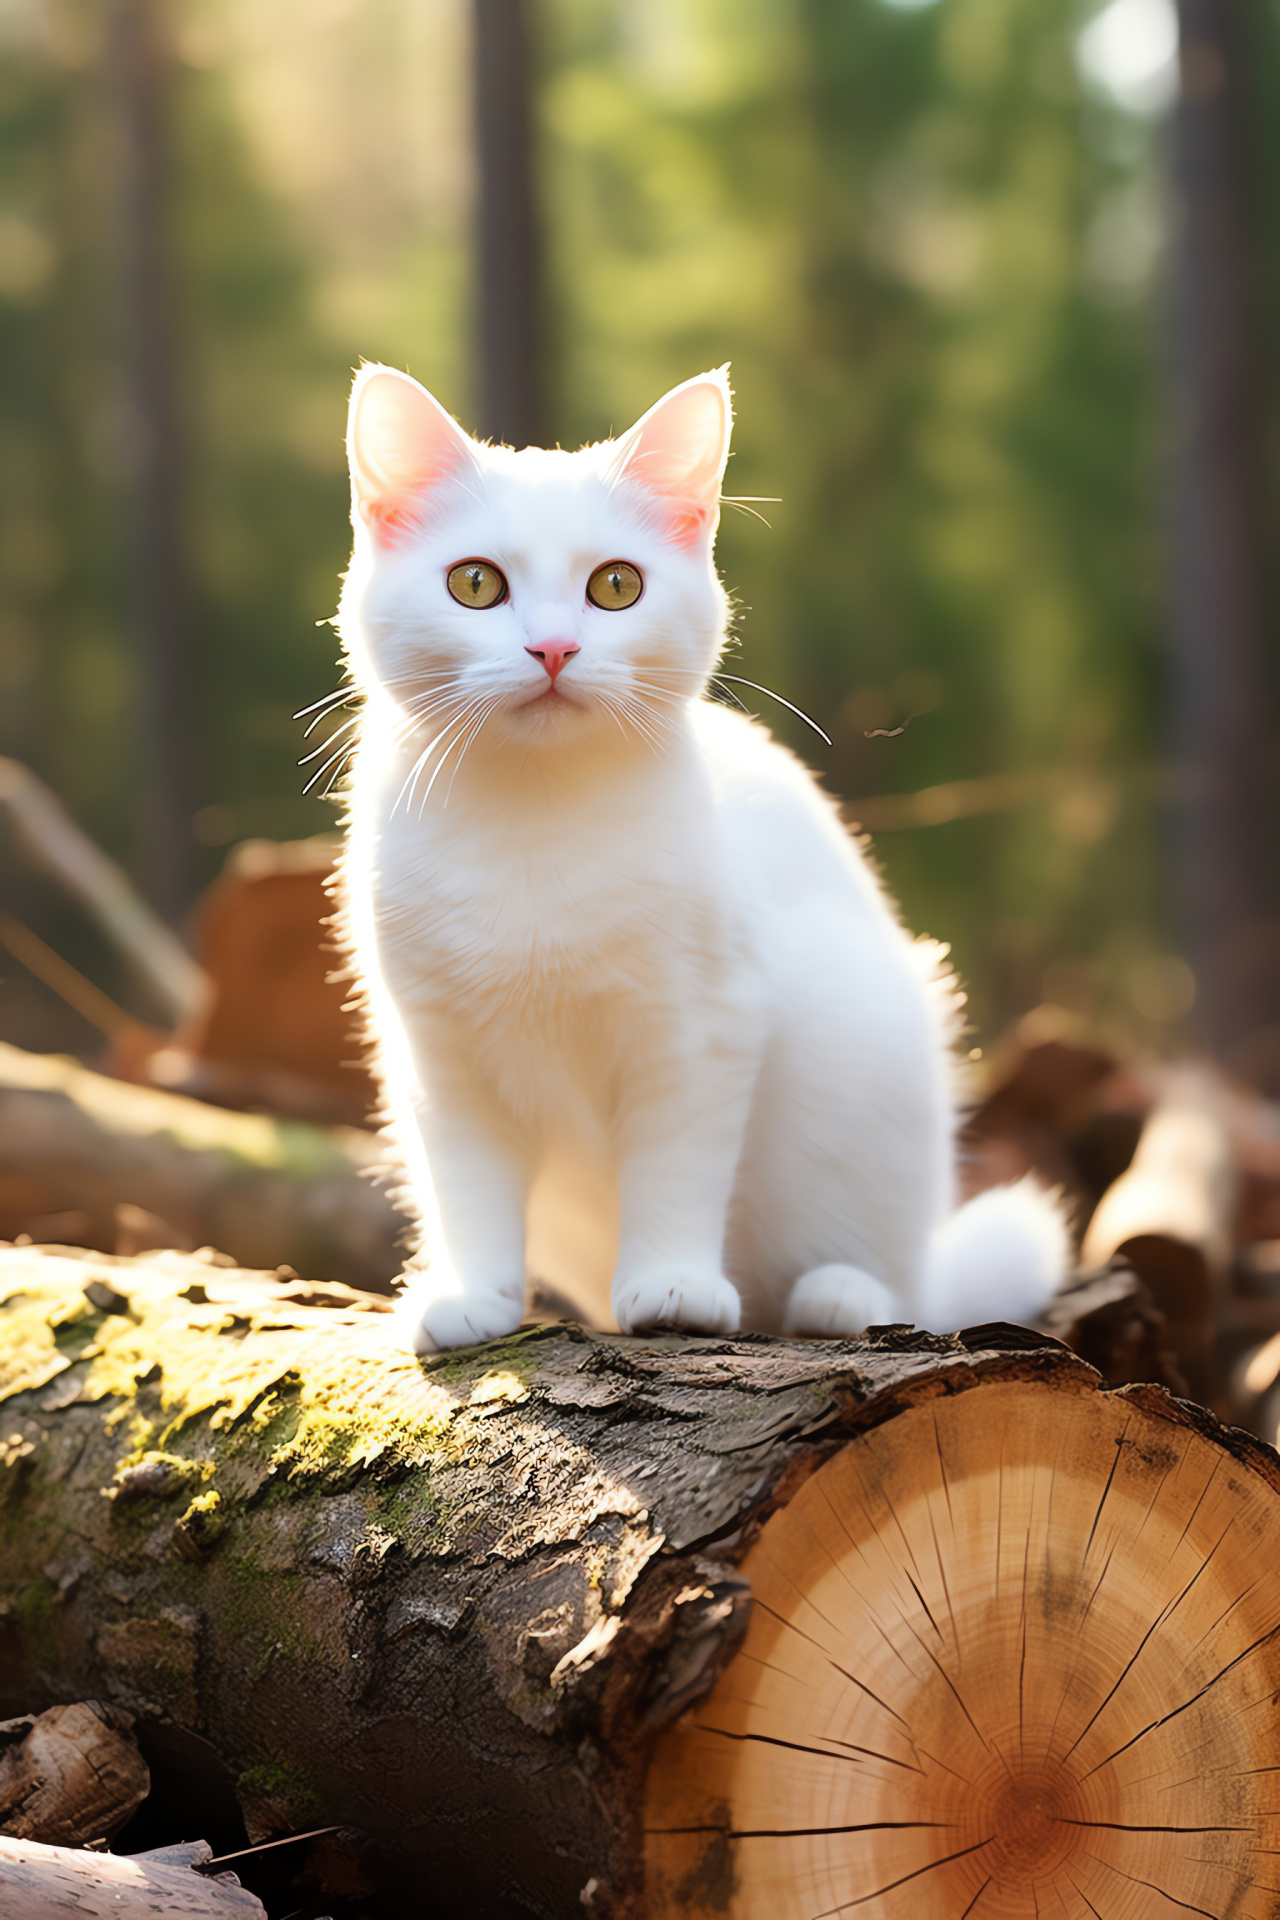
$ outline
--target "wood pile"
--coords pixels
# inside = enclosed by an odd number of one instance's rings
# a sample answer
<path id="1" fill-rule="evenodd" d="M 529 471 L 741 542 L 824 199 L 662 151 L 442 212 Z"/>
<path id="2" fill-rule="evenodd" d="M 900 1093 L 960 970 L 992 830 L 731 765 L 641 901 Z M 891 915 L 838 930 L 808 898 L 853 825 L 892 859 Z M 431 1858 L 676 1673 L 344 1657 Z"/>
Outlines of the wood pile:
<path id="1" fill-rule="evenodd" d="M 1099 1325 L 1072 1335 L 1073 1294 L 1064 1295 L 1046 1316 L 1045 1327 L 1081 1348 L 1112 1384 L 1148 1378 L 1173 1387 L 1274 1443 L 1280 1411 L 1280 1108 L 1205 1064 L 1170 1066 L 1154 1061 L 1122 1061 L 1103 1047 L 1073 1034 L 1065 1017 L 1045 1008 L 1022 1022 L 1016 1039 L 995 1062 L 992 1089 L 974 1111 L 962 1139 L 969 1192 L 1032 1171 L 1065 1194 L 1080 1238 L 1081 1280 L 1073 1296 L 1078 1306 L 1089 1288 L 1116 1286 L 1100 1277 L 1111 1263 L 1132 1269 L 1140 1288 L 1119 1291 L 1129 1328 L 1108 1356 Z"/>
<path id="2" fill-rule="evenodd" d="M 233 1111 L 89 1073 L 72 1063 L 0 1049 L 0 1235 L 95 1243 L 0 1246 L 0 1715 L 0 1914 L 23 1920 L 58 1911 L 385 1920 L 402 1915 L 797 1920 L 849 1912 L 893 1920 L 997 1916 L 1272 1916 L 1280 1734 L 1266 1705 L 1280 1692 L 1280 1465 L 1265 1445 L 1280 1422 L 1280 1120 L 1272 1106 L 1207 1069 L 1125 1061 L 1038 1015 L 1023 1025 L 964 1135 L 968 1190 L 1034 1170 L 1068 1196 L 1083 1264 L 1036 1330 L 983 1327 L 946 1339 L 893 1327 L 847 1343 L 620 1336 L 542 1322 L 492 1346 L 420 1364 L 391 1346 L 387 1316 L 399 1221 L 369 1178 L 373 1136 Z"/>
<path id="3" fill-rule="evenodd" d="M 107 1843 L 127 1822 L 150 1792 L 150 1774 L 133 1734 L 133 1716 L 95 1701 L 62 1705 L 0 1723 L 0 1910 L 7 1920 L 48 1920 L 51 1914 L 67 1910 L 94 1920 L 144 1920 L 158 1912 L 192 1916 L 194 1920 L 266 1920 L 261 1903 L 228 1871 L 200 1879 L 188 1869 L 207 1867 L 213 1852 L 206 1842 L 180 1844 L 119 1856 L 106 1851 Z"/>

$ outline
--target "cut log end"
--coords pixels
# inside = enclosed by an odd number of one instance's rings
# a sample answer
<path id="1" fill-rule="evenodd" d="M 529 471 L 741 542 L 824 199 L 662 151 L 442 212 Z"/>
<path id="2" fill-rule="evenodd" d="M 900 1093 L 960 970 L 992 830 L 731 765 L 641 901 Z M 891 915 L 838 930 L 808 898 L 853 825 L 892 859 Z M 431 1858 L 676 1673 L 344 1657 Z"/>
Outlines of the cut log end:
<path id="1" fill-rule="evenodd" d="M 1177 1911 L 1261 1920 L 1274 1913 L 1280 1732 L 1272 1706 L 1280 1681 L 1280 1514 L 1273 1487 L 1182 1420 L 1163 1396 L 1050 1393 L 1017 1382 L 912 1408 L 831 1458 L 766 1525 L 742 1566 L 756 1598 L 746 1642 L 708 1697 L 660 1740 L 649 1773 L 645 1817 L 649 1912 L 774 1920 L 867 1914 L 890 1920 L 1100 1915 L 1149 1920 Z"/>

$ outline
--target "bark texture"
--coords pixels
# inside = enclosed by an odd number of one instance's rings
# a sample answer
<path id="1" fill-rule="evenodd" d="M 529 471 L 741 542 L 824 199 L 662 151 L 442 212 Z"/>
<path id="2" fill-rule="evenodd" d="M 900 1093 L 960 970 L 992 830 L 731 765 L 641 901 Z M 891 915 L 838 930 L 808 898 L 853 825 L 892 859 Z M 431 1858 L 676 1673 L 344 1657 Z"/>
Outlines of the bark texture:
<path id="1" fill-rule="evenodd" d="M 431 1900 L 440 1914 L 616 1917 L 733 1910 L 733 1877 L 707 1880 L 702 1856 L 657 1861 L 662 1905 L 645 1905 L 646 1797 L 670 1791 L 646 1778 L 656 1741 L 708 1692 L 742 1643 L 752 1608 L 742 1563 L 769 1523 L 831 1459 L 895 1432 L 911 1409 L 981 1392 L 995 1431 L 1008 1386 L 1066 1401 L 1108 1447 L 1127 1396 L 1103 1391 L 1093 1370 L 1056 1342 L 998 1326 L 948 1340 L 892 1328 L 858 1343 L 608 1336 L 573 1327 L 532 1327 L 506 1341 L 420 1365 L 392 1348 L 376 1298 L 208 1266 L 175 1253 L 128 1260 L 0 1249 L 0 1712 L 89 1696 L 201 1739 L 231 1773 L 254 1838 L 338 1821 L 371 1835 L 361 1869 L 381 1888 Z M 1274 1455 L 1148 1387 L 1130 1390 L 1152 1429 L 1204 1428 L 1203 1446 L 1264 1505 L 1277 1502 Z M 1012 1453 L 1029 1427 L 1023 1412 L 1007 1428 Z"/>
<path id="2" fill-rule="evenodd" d="M 230 1875 L 203 1879 L 189 1869 L 141 1856 L 126 1858 L 25 1841 L 0 1833 L 0 1909 L 7 1920 L 51 1920 L 55 1914 L 70 1913 L 82 1920 L 155 1920 L 156 1915 L 189 1920 L 266 1920 L 262 1904 Z"/>
<path id="3" fill-rule="evenodd" d="M 0 1722 L 0 1830 L 11 1837 L 35 1840 L 54 1846 L 76 1847 L 114 1835 L 145 1798 L 150 1786 L 148 1769 L 131 1734 L 132 1718 L 95 1704 L 78 1702 L 52 1707 L 42 1714 Z"/>

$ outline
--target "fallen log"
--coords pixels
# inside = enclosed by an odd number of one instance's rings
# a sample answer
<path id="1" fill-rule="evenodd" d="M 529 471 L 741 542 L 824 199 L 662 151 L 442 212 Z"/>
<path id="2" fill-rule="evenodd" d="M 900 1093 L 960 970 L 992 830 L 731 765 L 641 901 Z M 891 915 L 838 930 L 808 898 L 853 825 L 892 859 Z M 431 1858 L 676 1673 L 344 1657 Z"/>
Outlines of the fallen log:
<path id="1" fill-rule="evenodd" d="M 1170 1343 L 1165 1317 L 1127 1260 L 1119 1256 L 1101 1270 L 1076 1274 L 1049 1304 L 1037 1324 L 1094 1367 L 1109 1387 L 1144 1382 L 1160 1385 L 1183 1397 L 1188 1390 Z"/>
<path id="2" fill-rule="evenodd" d="M 388 1347 L 378 1301 L 164 1256 L 103 1263 L 0 1251 L 0 1710 L 93 1695 L 202 1745 L 234 1783 L 253 1839 L 341 1822 L 370 1836 L 358 1864 L 390 1915 L 423 1910 L 499 1916 L 809 1920 L 817 1914 L 1070 1913 L 1270 1915 L 1280 1816 L 1272 1807 L 1280 1731 L 1269 1704 L 1280 1688 L 1280 1464 L 1268 1449 L 1151 1385 L 1108 1391 L 1079 1357 L 1044 1336 L 996 1326 L 949 1339 L 886 1328 L 857 1343 L 615 1336 L 541 1325 L 497 1344 L 420 1364 Z"/>
<path id="3" fill-rule="evenodd" d="M 1231 1139 L 1217 1086 L 1209 1076 L 1186 1070 L 1176 1076 L 1148 1117 L 1130 1166 L 1103 1195 L 1085 1233 L 1080 1256 L 1086 1266 L 1101 1267 L 1118 1254 L 1128 1261 L 1146 1285 L 1166 1320 L 1169 1340 L 1194 1397 L 1223 1411 L 1226 1389 L 1216 1349 L 1217 1320 L 1225 1298 L 1226 1271 L 1232 1244 L 1231 1230 L 1238 1186 Z"/>
<path id="4" fill-rule="evenodd" d="M 22 1840 L 0 1833 L 0 1911 L 6 1920 L 48 1920 L 64 1911 L 88 1920 L 155 1920 L 155 1915 L 180 1916 L 187 1920 L 267 1920 L 263 1905 L 230 1875 L 205 1879 L 186 1867 L 142 1856 L 121 1857 Z"/>
<path id="5" fill-rule="evenodd" d="M 255 1114 L 235 1113 L 181 1095 L 124 1083 L 93 1072 L 68 1059 L 30 1054 L 0 1042 L 0 1237 L 63 1240 L 114 1252 L 136 1214 L 154 1216 L 161 1240 L 167 1223 L 172 1246 L 215 1246 L 249 1267 L 288 1264 L 312 1277 L 385 1290 L 403 1264 L 398 1244 L 407 1224 L 368 1177 L 382 1156 L 375 1137 L 356 1128 L 327 1128 Z"/>
<path id="6" fill-rule="evenodd" d="M 45 1713 L 0 1722 L 0 1832 L 12 1837 L 31 1839 L 52 1845 L 81 1846 L 92 1840 L 111 1837 L 137 1808 L 150 1790 L 149 1771 L 131 1734 L 132 1718 L 94 1703 L 80 1702 L 50 1707 Z"/>

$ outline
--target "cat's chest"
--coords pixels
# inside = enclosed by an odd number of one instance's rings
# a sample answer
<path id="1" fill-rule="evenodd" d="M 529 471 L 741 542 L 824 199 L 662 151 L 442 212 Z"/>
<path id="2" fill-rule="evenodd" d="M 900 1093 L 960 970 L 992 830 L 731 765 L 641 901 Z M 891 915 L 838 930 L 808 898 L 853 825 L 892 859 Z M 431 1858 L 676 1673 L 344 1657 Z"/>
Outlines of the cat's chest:
<path id="1" fill-rule="evenodd" d="M 460 824 L 443 831 L 385 831 L 379 851 L 373 905 L 384 974 L 396 995 L 407 1001 L 483 1004 L 496 996 L 516 1008 L 532 993 L 560 1001 L 664 992 L 685 971 L 717 971 L 734 947 L 734 931 L 715 882 L 714 854 L 697 830 L 676 834 L 641 827 L 601 835 L 599 822 L 582 821 L 577 829 L 553 833 L 470 831 Z"/>

